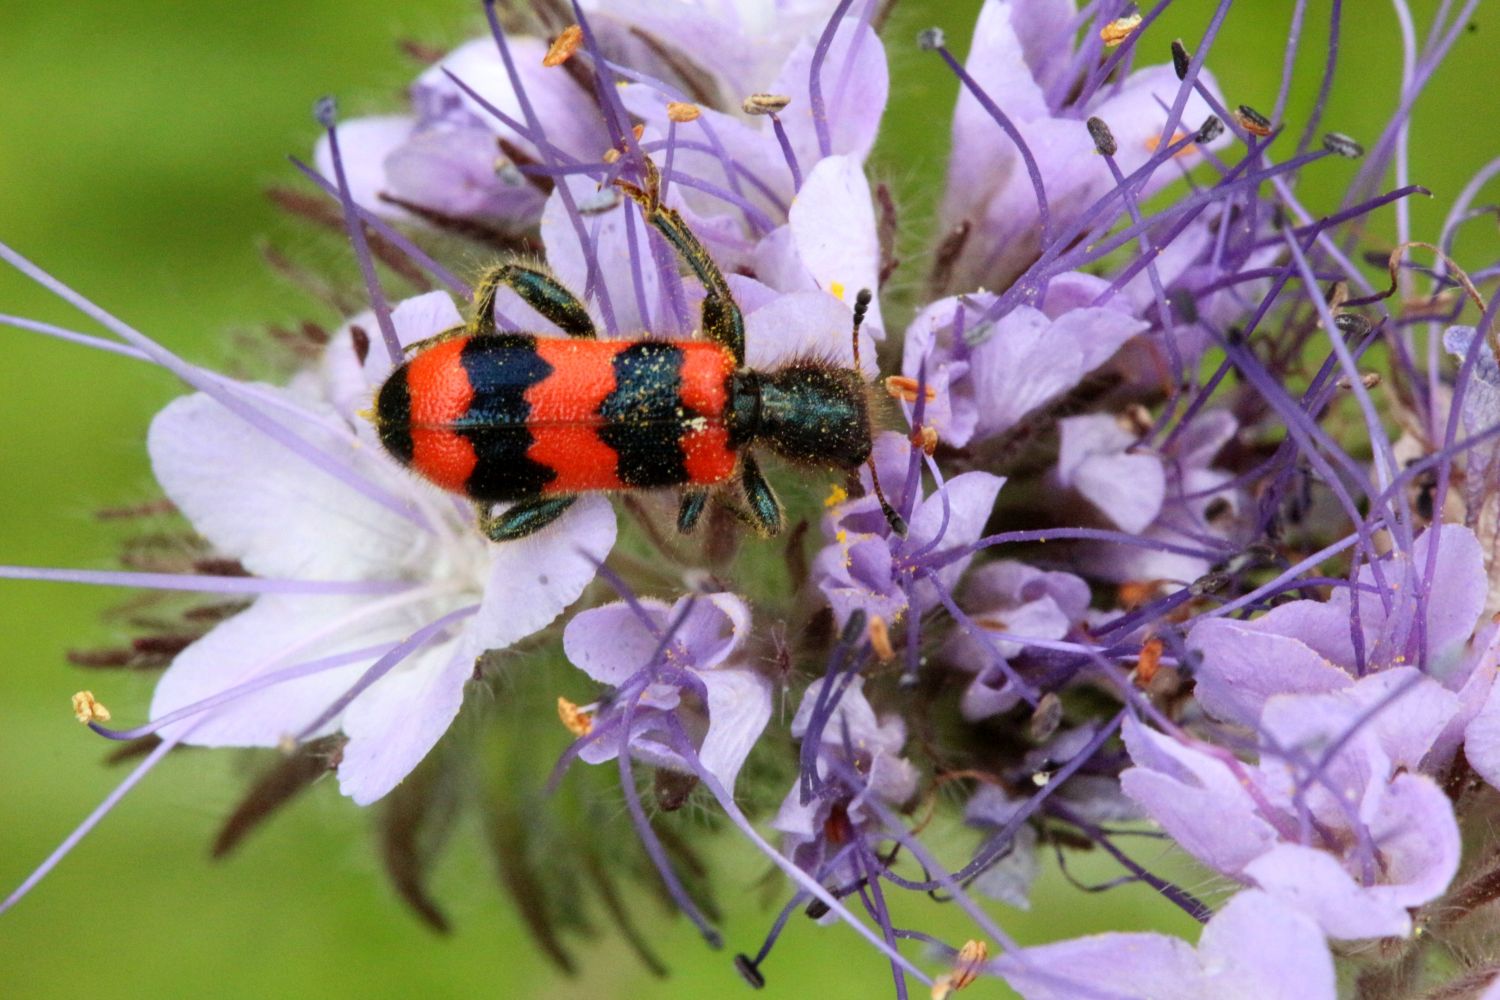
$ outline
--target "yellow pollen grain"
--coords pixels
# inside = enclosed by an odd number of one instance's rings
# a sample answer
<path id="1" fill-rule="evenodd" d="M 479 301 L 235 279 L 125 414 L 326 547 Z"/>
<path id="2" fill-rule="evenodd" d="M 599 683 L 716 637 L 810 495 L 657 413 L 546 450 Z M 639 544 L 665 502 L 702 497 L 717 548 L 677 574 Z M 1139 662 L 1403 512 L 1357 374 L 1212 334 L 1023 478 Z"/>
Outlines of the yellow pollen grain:
<path id="1" fill-rule="evenodd" d="M 666 105 L 667 116 L 671 122 L 686 123 L 694 121 L 700 117 L 701 111 L 697 105 L 687 102 L 679 102 L 673 101 Z"/>
<path id="2" fill-rule="evenodd" d="M 838 484 L 833 484 L 830 489 L 828 496 L 825 498 L 824 503 L 825 508 L 832 508 L 844 502 L 848 499 L 848 494 L 846 489 Z"/>
<path id="3" fill-rule="evenodd" d="M 102 723 L 110 720 L 111 714 L 103 704 L 97 701 L 91 691 L 86 690 L 75 693 L 72 697 L 71 702 L 74 715 L 80 723 L 86 724 L 94 722 Z"/>
<path id="4" fill-rule="evenodd" d="M 1119 18 L 1104 26 L 1100 31 L 1100 37 L 1106 46 L 1115 47 L 1127 40 L 1141 24 L 1143 19 L 1139 12 L 1128 16 Z"/>
<path id="5" fill-rule="evenodd" d="M 557 700 L 557 709 L 559 718 L 566 729 L 576 737 L 587 736 L 593 729 L 593 714 L 583 710 L 577 705 L 564 697 L 559 696 Z"/>
<path id="6" fill-rule="evenodd" d="M 845 286 L 840 282 L 834 281 L 830 283 L 829 290 L 833 295 L 843 301 L 845 297 Z"/>
<path id="7" fill-rule="evenodd" d="M 549 68 L 558 66 L 565 62 L 581 47 L 583 40 L 582 28 L 575 24 L 565 28 L 552 43 L 542 61 L 542 65 Z"/>

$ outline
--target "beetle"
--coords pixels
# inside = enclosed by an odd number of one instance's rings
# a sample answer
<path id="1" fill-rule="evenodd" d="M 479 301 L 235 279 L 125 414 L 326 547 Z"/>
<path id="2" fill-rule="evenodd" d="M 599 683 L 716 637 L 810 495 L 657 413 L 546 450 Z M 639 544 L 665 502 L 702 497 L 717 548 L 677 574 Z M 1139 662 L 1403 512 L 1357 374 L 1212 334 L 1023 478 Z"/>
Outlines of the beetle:
<path id="1" fill-rule="evenodd" d="M 657 169 L 646 159 L 644 184 L 615 181 L 673 248 L 704 287 L 701 340 L 600 340 L 583 303 L 545 271 L 514 262 L 493 266 L 478 281 L 470 322 L 412 346 L 413 355 L 390 374 L 377 392 L 373 416 L 382 444 L 397 460 L 440 487 L 462 494 L 479 505 L 481 530 L 496 543 L 526 537 L 561 516 L 583 492 L 677 487 L 682 491 L 676 526 L 691 533 L 712 493 L 739 481 L 748 509 L 740 515 L 766 537 L 782 527 L 781 506 L 754 456 L 758 444 L 797 464 L 852 470 L 873 462 L 867 385 L 858 367 L 858 331 L 872 296 L 861 290 L 854 307 L 855 368 L 845 368 L 821 359 L 801 359 L 767 372 L 745 366 L 745 323 L 725 278 L 677 211 L 661 204 Z M 506 286 L 568 336 L 562 338 L 498 331 L 494 319 L 495 295 Z M 892 526 L 905 533 L 900 518 L 880 494 L 880 504 Z M 498 514 L 489 512 L 496 502 L 510 505 Z"/>

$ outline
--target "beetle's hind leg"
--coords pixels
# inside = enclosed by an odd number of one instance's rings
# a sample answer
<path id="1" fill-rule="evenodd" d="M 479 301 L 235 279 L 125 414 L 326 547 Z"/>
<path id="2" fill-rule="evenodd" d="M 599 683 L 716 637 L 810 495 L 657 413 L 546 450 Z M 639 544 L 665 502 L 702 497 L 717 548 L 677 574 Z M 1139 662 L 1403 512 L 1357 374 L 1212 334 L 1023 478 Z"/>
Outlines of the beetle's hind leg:
<path id="1" fill-rule="evenodd" d="M 543 271 L 514 263 L 502 263 L 487 269 L 481 276 L 474 293 L 472 317 L 466 331 L 472 334 L 495 333 L 494 307 L 497 290 L 503 286 L 511 288 L 529 306 L 571 337 L 595 339 L 596 330 L 584 304 L 569 290 L 552 276 Z"/>
<path id="2" fill-rule="evenodd" d="M 742 482 L 752 524 L 762 536 L 769 537 L 779 533 L 782 526 L 782 514 L 780 504 L 772 488 L 765 478 L 753 456 L 747 452 L 742 457 Z"/>
<path id="3" fill-rule="evenodd" d="M 710 495 L 708 490 L 686 490 L 682 493 L 677 520 L 677 530 L 683 534 L 692 534 L 705 508 Z"/>
<path id="4" fill-rule="evenodd" d="M 743 366 L 745 359 L 745 333 L 743 316 L 723 275 L 707 251 L 684 222 L 678 212 L 660 204 L 660 174 L 653 162 L 647 157 L 643 185 L 637 185 L 624 181 L 616 181 L 615 186 L 637 202 L 646 220 L 663 234 L 701 283 L 706 292 L 701 311 L 701 322 L 704 335 L 729 350 L 737 366 Z"/>
<path id="5" fill-rule="evenodd" d="M 575 494 L 534 498 L 518 502 L 499 514 L 491 514 L 485 506 L 480 508 L 479 525 L 484 534 L 493 542 L 513 541 L 530 535 L 546 527 L 568 510 L 578 498 Z"/>

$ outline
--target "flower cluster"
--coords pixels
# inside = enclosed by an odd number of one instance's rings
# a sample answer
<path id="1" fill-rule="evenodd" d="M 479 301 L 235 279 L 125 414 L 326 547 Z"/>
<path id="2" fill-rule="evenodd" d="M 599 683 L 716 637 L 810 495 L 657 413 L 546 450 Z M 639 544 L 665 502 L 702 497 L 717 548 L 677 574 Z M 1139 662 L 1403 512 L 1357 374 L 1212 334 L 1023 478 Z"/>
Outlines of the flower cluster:
<path id="1" fill-rule="evenodd" d="M 1322 128 L 1338 46 L 1306 118 L 1288 119 L 1303 9 L 1299 5 L 1274 108 L 1240 105 L 1210 73 L 1227 1 L 1192 46 L 1166 41 L 1124 0 L 985 0 L 962 62 L 939 31 L 882 39 L 878 5 L 839 0 L 685 5 L 596 0 L 512 14 L 484 5 L 490 31 L 436 59 L 412 83 L 404 113 L 338 122 L 329 103 L 308 178 L 337 209 L 364 276 L 368 308 L 325 336 L 284 386 L 237 380 L 185 362 L 1 245 L 0 255 L 110 329 L 126 346 L 25 320 L 13 324 L 157 363 L 197 390 L 158 415 L 147 442 L 171 527 L 199 559 L 105 573 L 8 567 L 5 574 L 191 592 L 218 602 L 184 607 L 145 723 L 118 730 L 90 692 L 74 699 L 82 722 L 151 751 L 126 782 L 4 905 L 15 901 L 175 745 L 279 748 L 282 753 L 224 828 L 228 846 L 325 772 L 359 805 L 399 796 L 419 815 L 433 781 L 471 782 L 504 818 L 506 863 L 521 866 L 547 836 L 577 848 L 611 920 L 653 969 L 660 964 L 614 887 L 614 871 L 653 879 L 716 947 L 723 938 L 686 805 L 735 830 L 787 879 L 787 897 L 762 946 L 733 962 L 750 984 L 765 987 L 794 914 L 849 925 L 890 967 L 895 995 L 946 996 L 982 976 L 1002 977 L 1025 998 L 1332 997 L 1500 996 L 1495 810 L 1500 801 L 1500 344 L 1492 307 L 1500 266 L 1451 256 L 1495 162 L 1460 193 L 1439 233 L 1411 232 L 1407 148 L 1410 109 L 1475 5 L 1445 5 L 1420 50 L 1409 29 L 1400 110 L 1368 147 Z M 733 484 L 683 504 L 677 535 L 662 491 L 593 492 L 523 539 L 487 540 L 496 512 L 416 476 L 369 409 L 395 368 L 461 335 L 560 338 L 591 325 L 605 341 L 724 339 L 728 296 L 742 313 L 745 378 L 812 365 L 870 382 L 869 456 L 828 474 L 769 470 L 787 499 L 784 542 L 753 538 L 771 497 L 744 445 Z M 960 87 L 924 281 L 892 283 L 898 229 L 890 193 L 867 178 L 892 82 L 887 49 L 948 66 Z M 1023 948 L 1003 928 L 1004 907 L 1029 907 L 1041 871 L 1093 850 L 1203 926 L 1196 942 L 1136 928 Z M 483 248 L 544 258 L 534 286 L 471 289 L 454 271 Z M 898 920 L 897 893 L 943 899 L 973 919 L 972 941 L 945 940 Z M 541 947 L 569 968 L 560 903 L 520 874 L 511 881 Z M 1299 177 L 1353 171 L 1340 204 L 1305 205 Z M 389 304 L 378 263 L 442 287 Z M 398 872 L 397 889 L 432 923 L 444 922 L 417 874 Z M 452 747 L 493 744 L 507 776 L 466 765 Z M 634 849 L 602 849 L 617 814 L 623 796 Z M 453 446 L 419 399 L 410 431 Z M 1175 876 L 1134 845 L 1146 836 L 1172 846 Z M 725 381 L 759 415 L 782 403 Z M 86 654 L 93 666 L 142 664 L 108 649 Z M 1393 205 L 1395 246 L 1376 237 Z"/>

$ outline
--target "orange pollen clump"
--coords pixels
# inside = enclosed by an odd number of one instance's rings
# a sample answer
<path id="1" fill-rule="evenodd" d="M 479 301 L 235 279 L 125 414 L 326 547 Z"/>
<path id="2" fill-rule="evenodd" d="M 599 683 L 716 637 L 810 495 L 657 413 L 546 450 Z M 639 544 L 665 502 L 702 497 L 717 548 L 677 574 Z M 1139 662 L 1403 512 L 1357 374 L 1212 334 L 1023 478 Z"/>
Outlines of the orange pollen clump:
<path id="1" fill-rule="evenodd" d="M 574 703 L 563 697 L 559 696 L 557 700 L 557 709 L 559 718 L 566 729 L 576 737 L 587 736 L 593 729 L 593 713 L 584 710 Z"/>
<path id="2" fill-rule="evenodd" d="M 1174 158 L 1182 158 L 1197 153 L 1196 144 L 1189 143 L 1174 153 Z M 1161 141 L 1159 135 L 1153 134 L 1145 140 L 1146 148 L 1153 153 L 1159 148 Z M 1179 130 L 1173 133 L 1172 142 L 1174 144 L 1186 138 L 1186 134 Z"/>
<path id="3" fill-rule="evenodd" d="M 1116 47 L 1128 39 L 1142 22 L 1143 18 L 1137 13 L 1129 16 L 1119 18 L 1104 26 L 1100 31 L 1100 38 L 1107 47 Z"/>
<path id="4" fill-rule="evenodd" d="M 670 121 L 678 123 L 686 123 L 694 121 L 700 117 L 701 111 L 697 105 L 691 103 L 673 101 L 666 105 L 667 115 Z"/>
<path id="5" fill-rule="evenodd" d="M 934 454 L 939 440 L 938 431 L 929 425 L 925 425 L 911 433 L 910 440 L 913 445 L 921 448 L 926 455 L 930 456 Z"/>
<path id="6" fill-rule="evenodd" d="M 1120 604 L 1125 610 L 1132 610 L 1161 595 L 1164 581 L 1160 580 L 1147 580 L 1145 581 L 1129 581 L 1120 585 L 1117 591 L 1117 597 Z"/>
<path id="7" fill-rule="evenodd" d="M 75 693 L 71 700 L 73 712 L 78 721 L 85 724 L 93 722 L 106 722 L 110 720 L 111 714 L 103 704 L 99 703 L 91 692 L 86 690 Z"/>
<path id="8" fill-rule="evenodd" d="M 870 618 L 868 626 L 868 635 L 873 651 L 880 662 L 887 663 L 894 659 L 895 653 L 887 623 L 881 616 L 875 615 Z"/>
<path id="9" fill-rule="evenodd" d="M 554 39 L 543 59 L 542 63 L 544 67 L 555 67 L 567 61 L 581 47 L 583 40 L 583 32 L 579 25 L 574 24 L 567 27 Z"/>
<path id="10" fill-rule="evenodd" d="M 1153 637 L 1149 639 L 1143 644 L 1138 659 L 1136 674 L 1137 684 L 1143 687 L 1151 683 L 1158 671 L 1163 650 L 1163 643 L 1161 639 Z"/>
<path id="11" fill-rule="evenodd" d="M 914 379 L 904 376 L 888 376 L 884 382 L 886 390 L 892 398 L 899 399 L 909 403 L 914 403 L 917 398 L 918 382 Z M 926 400 L 930 403 L 936 399 L 936 389 L 928 385 L 923 387 Z"/>
<path id="12" fill-rule="evenodd" d="M 988 947 L 982 940 L 971 939 L 964 944 L 955 957 L 954 971 L 938 977 L 933 983 L 931 994 L 933 1000 L 945 1000 L 958 990 L 965 988 L 977 979 L 988 956 Z"/>

